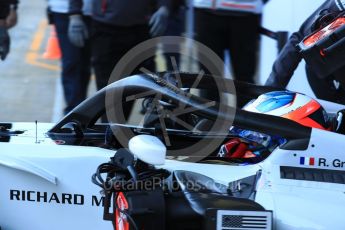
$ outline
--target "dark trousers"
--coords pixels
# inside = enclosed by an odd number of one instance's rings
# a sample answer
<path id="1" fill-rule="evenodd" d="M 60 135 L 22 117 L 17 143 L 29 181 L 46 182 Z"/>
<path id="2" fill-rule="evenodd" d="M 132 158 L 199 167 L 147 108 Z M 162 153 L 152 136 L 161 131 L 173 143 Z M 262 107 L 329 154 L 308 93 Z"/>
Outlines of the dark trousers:
<path id="1" fill-rule="evenodd" d="M 181 36 L 185 29 L 185 15 L 186 13 L 184 8 L 180 7 L 180 9 L 178 9 L 170 15 L 168 22 L 168 26 L 164 36 Z M 175 59 L 178 68 L 180 68 L 180 54 L 178 53 L 168 53 L 164 52 L 164 56 L 166 63 L 167 71 L 176 71 L 176 65 L 175 67 L 171 59 Z M 164 50 L 164 44 L 163 46 L 163 52 Z"/>
<path id="2" fill-rule="evenodd" d="M 66 114 L 79 104 L 85 99 L 87 95 L 87 91 L 90 78 L 91 70 L 91 51 L 90 42 L 87 42 L 85 46 L 81 48 L 75 46 L 69 41 L 68 36 L 68 30 L 69 16 L 68 14 L 52 13 L 53 18 L 53 22 L 56 28 L 58 39 L 62 54 L 62 71 L 61 75 L 64 94 L 66 105 L 64 112 Z M 85 17 L 85 22 L 90 26 L 90 18 Z"/>
<path id="3" fill-rule="evenodd" d="M 148 25 L 141 25 L 128 27 L 114 26 L 94 21 L 92 28 L 92 45 L 93 63 L 96 76 L 97 89 L 100 89 L 108 85 L 109 78 L 115 66 L 127 52 L 140 43 L 150 38 Z M 128 103 L 124 108 L 125 119 L 128 118 L 132 108 L 132 103 Z M 145 68 L 154 71 L 154 65 L 152 60 L 146 63 Z M 139 72 L 136 68 L 133 72 L 133 74 Z M 127 76 L 119 76 L 123 78 Z"/>
<path id="4" fill-rule="evenodd" d="M 93 63 L 95 71 L 96 76 L 97 88 L 100 89 L 108 85 L 108 83 L 111 73 L 116 65 L 125 54 L 134 47 L 140 43 L 150 38 L 148 26 L 138 26 L 126 27 L 114 26 L 94 21 L 92 29 L 92 41 L 93 45 L 92 49 L 93 57 Z"/>
<path id="5" fill-rule="evenodd" d="M 224 60 L 224 51 L 229 50 L 231 58 L 231 65 L 234 75 L 234 79 L 250 83 L 254 83 L 254 77 L 256 72 L 259 43 L 259 29 L 261 22 L 261 15 L 254 15 L 236 16 L 215 14 L 205 10 L 195 9 L 195 27 L 197 40 L 205 45 L 215 52 L 218 56 Z"/>
<path id="6" fill-rule="evenodd" d="M 259 46 L 259 29 L 261 22 L 261 15 L 229 15 L 225 13 L 221 14 L 208 11 L 209 10 L 195 9 L 195 21 L 196 39 L 205 45 L 218 55 L 224 61 L 224 51 L 229 49 L 230 59 L 234 79 L 237 80 L 249 83 L 255 83 L 254 77 L 256 72 Z M 220 96 L 218 90 L 200 90 L 200 96 L 209 100 L 220 101 Z M 207 73 L 211 73 L 203 65 L 199 66 Z M 238 100 L 238 106 L 243 106 L 242 102 Z M 213 73 L 211 74 L 221 75 L 223 70 L 219 73 Z"/>

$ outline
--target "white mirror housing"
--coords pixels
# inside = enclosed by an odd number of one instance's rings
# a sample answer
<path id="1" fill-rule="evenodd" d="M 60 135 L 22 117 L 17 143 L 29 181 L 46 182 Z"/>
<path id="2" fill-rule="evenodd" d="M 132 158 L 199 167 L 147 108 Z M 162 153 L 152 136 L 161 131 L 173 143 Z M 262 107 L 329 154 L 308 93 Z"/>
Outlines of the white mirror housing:
<path id="1" fill-rule="evenodd" d="M 167 150 L 166 147 L 157 137 L 148 135 L 139 135 L 130 139 L 128 146 L 130 151 L 139 159 L 144 162 L 148 164 L 155 165 L 164 165 L 165 163 L 166 154 Z"/>

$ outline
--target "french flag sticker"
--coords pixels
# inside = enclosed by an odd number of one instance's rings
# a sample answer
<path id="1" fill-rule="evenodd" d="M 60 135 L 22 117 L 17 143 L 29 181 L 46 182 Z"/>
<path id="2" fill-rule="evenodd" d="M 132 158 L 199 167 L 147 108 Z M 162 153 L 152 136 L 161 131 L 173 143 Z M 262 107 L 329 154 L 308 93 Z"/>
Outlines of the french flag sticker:
<path id="1" fill-rule="evenodd" d="M 313 157 L 300 157 L 300 165 L 305 165 L 314 166 L 315 162 L 315 158 Z"/>

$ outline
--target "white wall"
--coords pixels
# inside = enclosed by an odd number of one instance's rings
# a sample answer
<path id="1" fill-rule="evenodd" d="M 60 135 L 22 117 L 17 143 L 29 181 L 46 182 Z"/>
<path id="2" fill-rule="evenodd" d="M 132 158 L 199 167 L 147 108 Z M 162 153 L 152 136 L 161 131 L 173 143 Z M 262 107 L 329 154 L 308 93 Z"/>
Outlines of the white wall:
<path id="1" fill-rule="evenodd" d="M 303 21 L 322 4 L 325 0 L 270 0 L 267 4 L 264 11 L 263 26 L 274 31 L 289 31 L 290 34 L 298 30 Z M 266 37 L 262 37 L 261 57 L 260 70 L 259 74 L 260 78 L 260 83 L 264 83 L 269 75 L 271 71 L 273 63 L 277 55 L 276 42 Z M 311 96 L 314 96 L 307 81 L 304 69 L 305 65 L 303 60 L 295 72 L 293 79 L 290 82 L 288 88 L 292 90 L 305 93 Z"/>

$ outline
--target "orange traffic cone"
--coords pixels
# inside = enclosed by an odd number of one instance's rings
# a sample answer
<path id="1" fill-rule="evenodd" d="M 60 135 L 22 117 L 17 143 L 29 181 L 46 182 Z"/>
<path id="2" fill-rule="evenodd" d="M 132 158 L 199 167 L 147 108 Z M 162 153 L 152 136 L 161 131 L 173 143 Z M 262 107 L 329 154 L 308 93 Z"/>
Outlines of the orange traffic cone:
<path id="1" fill-rule="evenodd" d="M 61 57 L 61 52 L 57 36 L 55 28 L 55 26 L 51 26 L 50 36 L 49 36 L 47 44 L 45 53 L 43 54 L 43 58 L 48 59 L 54 59 L 52 60 L 60 59 Z"/>

